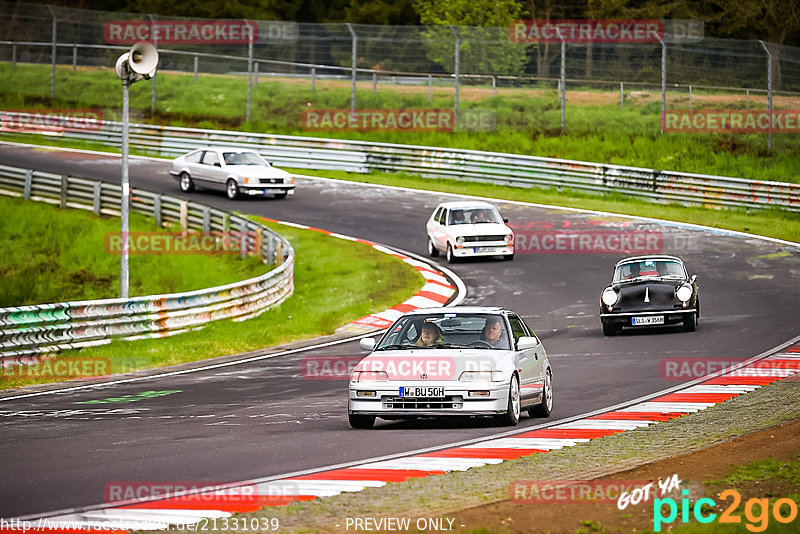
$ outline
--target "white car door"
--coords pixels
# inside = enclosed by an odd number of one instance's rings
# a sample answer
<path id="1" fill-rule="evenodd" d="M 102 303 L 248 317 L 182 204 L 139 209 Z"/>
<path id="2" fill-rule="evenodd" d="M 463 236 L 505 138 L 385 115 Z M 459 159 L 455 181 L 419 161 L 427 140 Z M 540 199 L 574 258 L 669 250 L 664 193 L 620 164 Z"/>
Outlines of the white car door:
<path id="1" fill-rule="evenodd" d="M 447 210 L 440 206 L 434 213 L 432 218 L 427 222 L 427 232 L 435 247 L 441 251 L 446 250 L 446 235 L 443 223 Z"/>
<path id="2" fill-rule="evenodd" d="M 216 151 L 207 151 L 203 159 L 205 169 L 204 170 L 207 174 L 209 185 L 214 188 L 224 190 L 226 182 L 226 172 L 223 166 L 224 164 Z"/>
<path id="3" fill-rule="evenodd" d="M 520 386 L 521 396 L 526 399 L 538 396 L 542 389 L 544 376 L 543 375 L 544 350 L 541 341 L 535 346 L 518 352 L 518 368 L 520 375 Z M 518 340 L 522 337 L 536 337 L 534 333 L 530 330 L 518 316 L 514 314 L 509 314 L 508 318 L 511 326 L 511 331 L 515 348 Z"/>

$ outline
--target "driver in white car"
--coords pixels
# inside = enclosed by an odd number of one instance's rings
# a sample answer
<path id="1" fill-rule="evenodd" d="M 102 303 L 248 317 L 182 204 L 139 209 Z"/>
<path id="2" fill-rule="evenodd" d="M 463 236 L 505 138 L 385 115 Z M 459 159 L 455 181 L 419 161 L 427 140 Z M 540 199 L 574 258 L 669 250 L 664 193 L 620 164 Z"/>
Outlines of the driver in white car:
<path id="1" fill-rule="evenodd" d="M 501 317 L 490 317 L 487 320 L 482 332 L 481 339 L 487 343 L 492 348 L 507 350 L 509 349 L 508 344 L 507 337 L 504 333 Z"/>

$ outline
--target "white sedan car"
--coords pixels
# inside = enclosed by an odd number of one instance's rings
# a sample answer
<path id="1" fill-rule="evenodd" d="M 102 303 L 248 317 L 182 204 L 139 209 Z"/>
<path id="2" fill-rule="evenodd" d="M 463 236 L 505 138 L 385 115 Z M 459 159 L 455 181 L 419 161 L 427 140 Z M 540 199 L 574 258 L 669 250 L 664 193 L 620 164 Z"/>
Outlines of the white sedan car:
<path id="1" fill-rule="evenodd" d="M 460 258 L 478 256 L 491 256 L 500 255 L 507 260 L 512 260 L 514 256 L 514 231 L 506 225 L 507 219 L 503 218 L 492 204 L 476 201 L 444 202 L 436 208 L 426 224 L 428 239 L 428 254 L 435 258 L 440 252 L 445 253 L 447 261 L 451 263 Z"/>
<path id="2" fill-rule="evenodd" d="M 522 410 L 527 410 L 531 416 L 548 417 L 553 406 L 552 371 L 544 347 L 530 327 L 516 314 L 508 310 L 492 307 L 421 308 L 399 317 L 377 344 L 374 338 L 361 339 L 360 348 L 373 351 L 357 364 L 350 376 L 348 415 L 351 428 L 372 428 L 377 417 L 388 420 L 427 417 L 491 416 L 502 425 L 517 425 Z"/>
<path id="3" fill-rule="evenodd" d="M 239 148 L 207 147 L 194 150 L 173 160 L 170 173 L 179 183 L 181 190 L 185 193 L 191 193 L 196 186 L 225 191 L 229 199 L 235 199 L 243 195 L 271 195 L 277 198 L 283 198 L 294 193 L 294 178 L 290 173 L 274 167 L 255 151 Z"/>

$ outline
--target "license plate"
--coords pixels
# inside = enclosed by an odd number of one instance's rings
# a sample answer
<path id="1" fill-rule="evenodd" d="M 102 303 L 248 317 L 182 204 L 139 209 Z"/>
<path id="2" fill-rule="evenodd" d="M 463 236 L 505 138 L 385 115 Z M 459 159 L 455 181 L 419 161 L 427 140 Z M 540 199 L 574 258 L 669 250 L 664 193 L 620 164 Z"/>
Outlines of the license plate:
<path id="1" fill-rule="evenodd" d="M 444 397 L 444 387 L 399 387 L 399 397 Z"/>
<path id="2" fill-rule="evenodd" d="M 283 192 L 283 190 L 279 189 L 265 189 L 264 192 L 264 194 L 278 194 Z"/>
<path id="3" fill-rule="evenodd" d="M 475 253 L 482 253 L 493 252 L 495 251 L 495 247 L 475 247 L 474 250 Z"/>
<path id="4" fill-rule="evenodd" d="M 632 317 L 632 325 L 638 326 L 643 325 L 664 325 L 664 316 L 644 316 L 642 317 Z"/>

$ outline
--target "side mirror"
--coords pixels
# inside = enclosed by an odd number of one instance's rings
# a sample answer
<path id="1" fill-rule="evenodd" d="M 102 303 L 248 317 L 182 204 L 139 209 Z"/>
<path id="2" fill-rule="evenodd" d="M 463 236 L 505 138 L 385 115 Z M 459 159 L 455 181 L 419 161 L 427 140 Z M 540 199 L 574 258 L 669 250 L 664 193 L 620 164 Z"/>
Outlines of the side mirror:
<path id="1" fill-rule="evenodd" d="M 524 336 L 519 338 L 517 342 L 517 350 L 525 350 L 533 348 L 539 346 L 540 342 L 537 337 L 529 336 Z"/>
<path id="2" fill-rule="evenodd" d="M 375 338 L 362 338 L 359 342 L 360 349 L 367 351 L 372 351 L 376 344 Z"/>
<path id="3" fill-rule="evenodd" d="M 216 167 L 221 167 L 221 163 L 217 161 L 213 165 Z"/>
<path id="4" fill-rule="evenodd" d="M 510 220 L 506 217 L 503 217 L 502 219 L 504 223 L 508 223 L 509 221 Z"/>
<path id="5" fill-rule="evenodd" d="M 689 282 L 691 284 L 693 284 L 697 278 L 697 275 L 695 274 L 693 274 L 690 279 Z"/>

